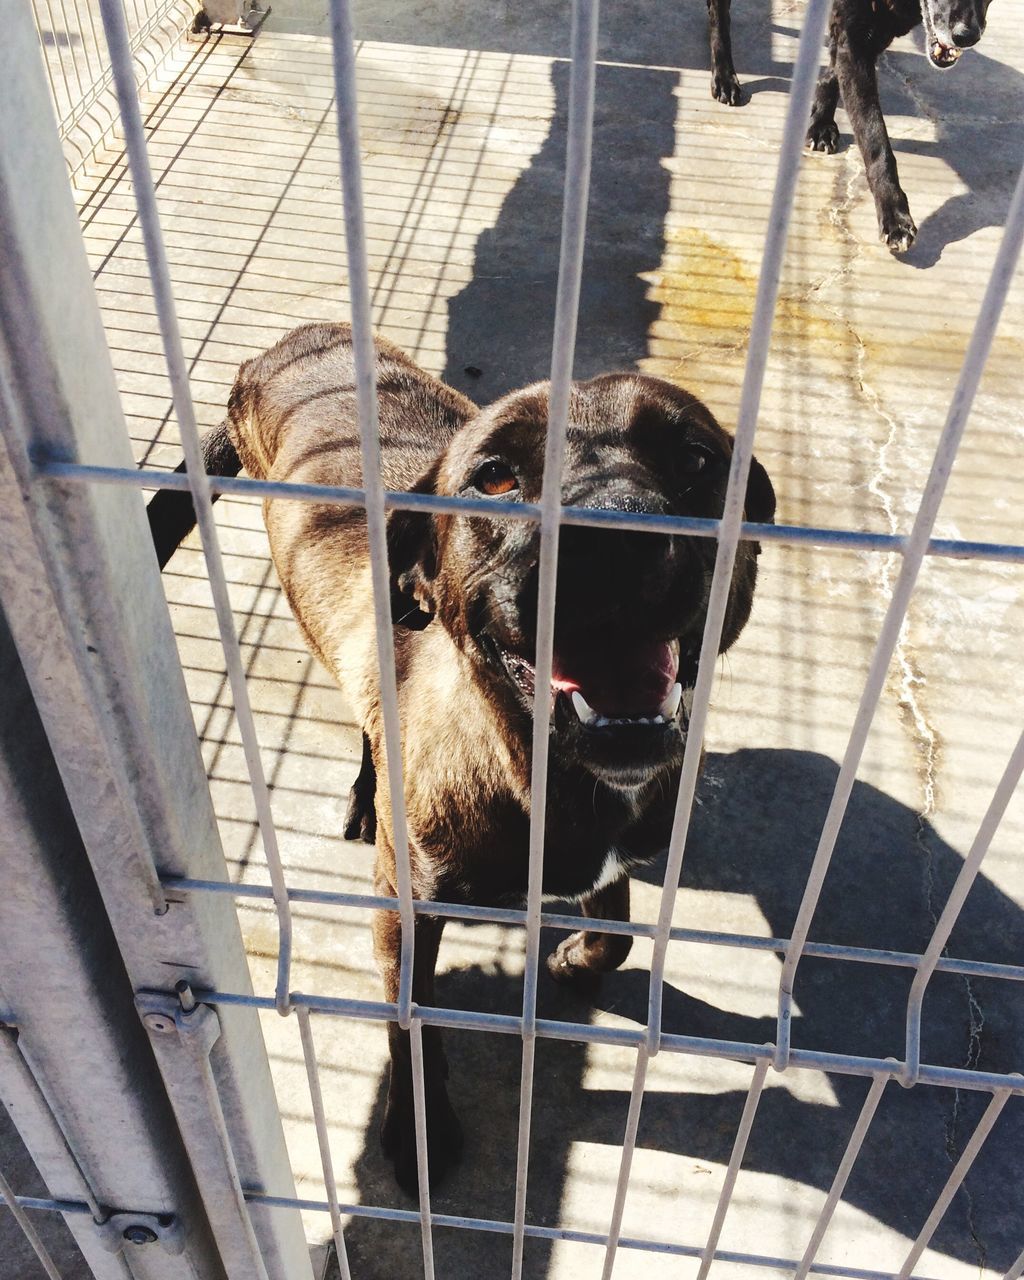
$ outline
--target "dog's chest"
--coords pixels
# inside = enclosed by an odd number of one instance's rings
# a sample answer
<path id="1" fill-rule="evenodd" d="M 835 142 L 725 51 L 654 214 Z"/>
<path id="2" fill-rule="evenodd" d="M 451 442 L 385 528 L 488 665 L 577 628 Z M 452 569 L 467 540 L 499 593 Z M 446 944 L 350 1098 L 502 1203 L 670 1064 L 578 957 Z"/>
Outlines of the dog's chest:
<path id="1" fill-rule="evenodd" d="M 915 0 L 855 0 L 856 3 L 863 4 L 870 13 L 870 43 L 876 55 L 886 48 L 896 38 L 904 35 L 918 25 L 922 21 L 920 4 Z"/>

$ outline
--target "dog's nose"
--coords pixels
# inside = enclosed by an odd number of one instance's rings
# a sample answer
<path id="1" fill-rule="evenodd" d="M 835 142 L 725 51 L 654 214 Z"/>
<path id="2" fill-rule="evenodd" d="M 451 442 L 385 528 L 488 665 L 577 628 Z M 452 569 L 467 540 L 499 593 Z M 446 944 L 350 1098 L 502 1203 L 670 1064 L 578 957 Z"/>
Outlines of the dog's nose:
<path id="1" fill-rule="evenodd" d="M 952 25 L 951 34 L 955 46 L 962 48 L 972 47 L 980 41 L 982 30 L 978 22 L 961 20 Z"/>

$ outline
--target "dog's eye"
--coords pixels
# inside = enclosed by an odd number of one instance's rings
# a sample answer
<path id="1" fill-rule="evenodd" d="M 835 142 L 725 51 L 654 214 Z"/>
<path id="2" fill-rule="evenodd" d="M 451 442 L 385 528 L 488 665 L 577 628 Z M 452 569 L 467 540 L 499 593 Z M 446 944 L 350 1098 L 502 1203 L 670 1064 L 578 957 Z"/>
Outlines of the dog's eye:
<path id="1" fill-rule="evenodd" d="M 510 467 L 498 460 L 491 460 L 480 467 L 475 474 L 472 481 L 474 487 L 489 496 L 498 496 L 514 491 L 519 487 L 517 477 Z"/>
<path id="2" fill-rule="evenodd" d="M 690 445 L 683 450 L 678 457 L 677 466 L 680 473 L 684 475 L 695 475 L 704 470 L 712 459 L 711 453 L 702 447 L 695 445 Z"/>

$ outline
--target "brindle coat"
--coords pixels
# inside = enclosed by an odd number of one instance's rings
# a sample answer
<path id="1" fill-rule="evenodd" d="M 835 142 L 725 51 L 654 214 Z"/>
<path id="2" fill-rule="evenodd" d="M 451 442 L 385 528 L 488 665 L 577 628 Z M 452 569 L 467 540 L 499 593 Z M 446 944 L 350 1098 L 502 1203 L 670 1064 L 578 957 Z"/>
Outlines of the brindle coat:
<path id="1" fill-rule="evenodd" d="M 538 541 L 535 523 L 404 511 L 389 516 L 388 535 L 413 894 L 419 899 L 521 906 L 526 890 Z M 678 681 L 693 686 L 715 553 L 714 539 L 565 526 L 561 536 L 556 614 L 556 665 L 578 665 L 612 697 L 659 702 L 665 663 L 678 653 Z M 633 722 L 587 729 L 564 692 L 554 696 L 543 887 L 545 895 L 575 900 L 593 918 L 628 919 L 630 867 L 653 859 L 667 844 L 687 722 L 682 710 L 668 723 Z M 663 381 L 634 375 L 610 375 L 573 386 L 562 501 L 625 511 L 720 516 L 732 441 L 698 400 Z M 417 367 L 390 342 L 376 341 L 382 472 L 386 489 L 482 496 L 498 475 L 507 500 L 538 500 L 547 422 L 547 385 L 538 384 L 482 410 Z M 362 485 L 353 360 L 347 325 L 305 326 L 241 367 L 230 401 L 227 431 L 248 474 L 280 481 L 351 486 Z M 274 499 L 264 508 L 277 573 L 308 643 L 341 686 L 366 734 L 373 766 L 383 767 L 383 739 L 365 517 L 359 509 Z M 389 1029 L 392 1066 L 382 1140 L 402 1186 L 416 1187 L 409 1036 L 392 1023 Z M 447 1069 L 437 1029 L 426 1027 L 424 1041 L 431 1180 L 458 1156 L 462 1133 L 445 1091 Z M 547 964 L 561 980 L 584 979 L 622 964 L 631 941 L 621 936 L 581 931 L 562 942 Z M 756 578 L 756 544 L 743 542 L 738 555 L 721 648 L 733 643 L 749 616 Z M 434 1004 L 434 970 L 444 919 L 416 916 L 413 1000 Z M 394 898 L 397 882 L 389 789 L 376 795 L 377 836 L 376 893 Z M 388 1001 L 398 996 L 400 927 L 395 911 L 375 913 L 374 943 Z M 747 497 L 747 518 L 768 522 L 774 517 L 774 495 L 767 476 L 755 459 Z M 223 434 L 213 436 L 224 466 Z"/>
<path id="2" fill-rule="evenodd" d="M 984 31 L 990 0 L 834 0 L 829 29 L 830 66 L 822 75 L 816 90 L 807 141 L 812 150 L 834 154 L 840 141 L 834 115 L 841 95 L 865 166 L 868 182 L 875 201 L 881 239 L 894 254 L 909 250 L 918 232 L 901 186 L 895 160 L 881 108 L 876 73 L 876 61 L 893 40 L 924 23 L 926 54 L 934 67 L 947 70 L 954 65 L 962 50 L 978 43 Z M 711 41 L 712 96 L 728 105 L 740 105 L 742 96 L 732 59 L 730 31 L 730 0 L 707 0 Z"/>

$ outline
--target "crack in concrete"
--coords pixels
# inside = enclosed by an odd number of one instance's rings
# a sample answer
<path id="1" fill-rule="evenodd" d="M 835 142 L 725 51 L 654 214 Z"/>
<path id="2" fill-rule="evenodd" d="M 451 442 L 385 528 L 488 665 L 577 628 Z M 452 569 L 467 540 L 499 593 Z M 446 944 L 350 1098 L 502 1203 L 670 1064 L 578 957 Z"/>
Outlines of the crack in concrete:
<path id="1" fill-rule="evenodd" d="M 805 291 L 804 302 L 815 298 L 849 334 L 855 349 L 855 384 L 864 402 L 886 427 L 886 438 L 877 451 L 875 469 L 866 487 L 882 512 L 891 534 L 900 532 L 894 497 L 886 486 L 890 454 L 904 425 L 888 411 L 880 395 L 867 379 L 867 349 L 854 324 L 836 307 L 819 296 L 826 288 L 851 275 L 865 247 L 851 230 L 846 219 L 859 193 L 860 166 L 854 166 L 848 175 L 845 195 L 829 212 L 829 218 L 843 245 L 852 250 L 845 264 L 826 273 Z M 908 614 L 901 629 L 895 652 L 897 704 L 900 717 L 921 760 L 918 772 L 922 789 L 921 804 L 915 816 L 914 843 L 923 861 L 925 905 L 933 930 L 938 921 L 933 855 L 928 842 L 929 822 L 936 812 L 938 776 L 941 759 L 941 739 L 935 727 L 930 723 L 921 693 L 927 688 L 926 679 L 912 652 Z M 979 1062 L 985 1015 L 969 978 L 963 980 L 968 1006 L 968 1041 L 964 1067 L 974 1069 Z M 945 1152 L 952 1166 L 959 1159 L 958 1134 L 961 1117 L 961 1091 L 954 1089 L 952 1107 L 945 1129 Z M 965 1202 L 969 1233 L 977 1252 L 979 1273 L 985 1270 L 988 1251 L 978 1232 L 975 1201 L 965 1179 L 961 1187 Z M 897 557 L 892 555 L 883 558 L 879 585 L 884 598 L 890 598 L 895 584 Z"/>
<path id="2" fill-rule="evenodd" d="M 883 513 L 890 534 L 900 532 L 894 496 L 887 486 L 890 455 L 905 425 L 886 408 L 883 399 L 867 378 L 867 349 L 854 324 L 834 305 L 821 298 L 822 291 L 852 274 L 865 247 L 849 228 L 847 217 L 859 193 L 860 167 L 848 174 L 845 196 L 829 212 L 830 223 L 849 252 L 845 264 L 826 273 L 805 291 L 802 301 L 817 300 L 849 334 L 855 349 L 854 383 L 863 401 L 885 426 L 887 436 L 876 452 L 875 469 L 866 487 Z M 929 822 L 936 812 L 938 780 L 942 744 L 938 732 L 929 720 L 922 695 L 928 684 L 911 648 L 909 614 L 902 626 L 895 651 L 896 695 L 900 718 L 920 759 L 918 773 L 922 789 L 921 804 L 915 816 L 914 843 L 923 860 L 925 906 L 934 929 L 938 919 L 933 855 L 928 842 Z M 985 1016 L 969 978 L 963 979 L 968 1003 L 968 1043 L 964 1066 L 971 1070 L 979 1064 Z M 958 1142 L 962 1100 L 960 1090 L 954 1090 L 952 1107 L 945 1129 L 945 1152 L 952 1165 L 959 1159 Z M 978 1232 L 975 1202 L 965 1180 L 962 1187 L 970 1236 L 976 1249 L 979 1271 L 984 1271 L 988 1251 Z M 878 584 L 884 599 L 891 598 L 897 570 L 897 556 L 891 555 L 883 558 Z"/>

